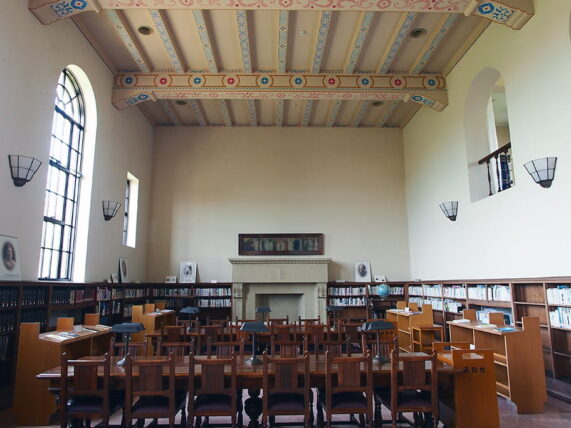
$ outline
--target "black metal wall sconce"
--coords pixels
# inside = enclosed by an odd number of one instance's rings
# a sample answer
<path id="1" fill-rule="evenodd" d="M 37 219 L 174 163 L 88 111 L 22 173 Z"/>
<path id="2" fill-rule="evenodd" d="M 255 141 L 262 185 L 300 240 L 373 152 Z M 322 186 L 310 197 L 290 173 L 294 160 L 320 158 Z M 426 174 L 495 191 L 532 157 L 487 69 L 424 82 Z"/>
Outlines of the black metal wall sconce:
<path id="1" fill-rule="evenodd" d="M 548 157 L 530 161 L 524 164 L 524 166 L 533 179 L 537 183 L 544 188 L 549 188 L 551 185 L 553 180 L 557 162 L 557 157 Z"/>
<path id="2" fill-rule="evenodd" d="M 42 162 L 36 158 L 20 155 L 9 155 L 9 164 L 12 178 L 15 186 L 22 187 L 31 180 L 42 164 Z"/>
<path id="3" fill-rule="evenodd" d="M 448 218 L 452 221 L 456 221 L 457 214 L 458 210 L 458 201 L 447 201 L 449 202 L 444 202 L 439 205 L 442 211 L 445 215 Z"/>
<path id="4" fill-rule="evenodd" d="M 118 211 L 121 206 L 121 203 L 114 201 L 102 201 L 103 210 L 103 214 L 105 221 L 109 221 L 111 219 L 116 215 Z"/>

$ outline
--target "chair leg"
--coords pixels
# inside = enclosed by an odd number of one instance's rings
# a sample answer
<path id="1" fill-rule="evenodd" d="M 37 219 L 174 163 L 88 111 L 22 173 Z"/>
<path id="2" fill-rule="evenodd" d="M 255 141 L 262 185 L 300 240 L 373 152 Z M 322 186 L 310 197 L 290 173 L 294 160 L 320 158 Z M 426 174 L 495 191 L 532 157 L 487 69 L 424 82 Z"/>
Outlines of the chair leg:
<path id="1" fill-rule="evenodd" d="M 146 420 L 142 419 L 138 419 L 137 422 L 137 428 L 144 428 L 144 421 Z"/>
<path id="2" fill-rule="evenodd" d="M 199 416 L 197 416 L 195 420 L 195 428 L 200 428 L 201 426 L 201 417 Z"/>

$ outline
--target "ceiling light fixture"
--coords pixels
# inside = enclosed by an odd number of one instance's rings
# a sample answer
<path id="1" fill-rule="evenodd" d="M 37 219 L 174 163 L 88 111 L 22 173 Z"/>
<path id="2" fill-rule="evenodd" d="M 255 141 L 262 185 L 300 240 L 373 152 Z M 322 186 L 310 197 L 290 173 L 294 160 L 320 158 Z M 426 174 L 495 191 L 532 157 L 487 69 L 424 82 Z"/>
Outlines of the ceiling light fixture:
<path id="1" fill-rule="evenodd" d="M 153 31 L 151 27 L 143 25 L 138 27 L 137 30 L 139 33 L 146 36 L 152 34 Z"/>
<path id="2" fill-rule="evenodd" d="M 536 183 L 545 188 L 549 188 L 551 185 L 553 180 L 557 162 L 557 157 L 548 157 L 530 161 L 524 164 L 524 166 L 529 174 L 530 174 Z"/>
<path id="3" fill-rule="evenodd" d="M 43 163 L 36 158 L 20 155 L 9 155 L 9 164 L 12 178 L 15 186 L 22 187 L 31 180 L 41 165 Z"/>
<path id="4" fill-rule="evenodd" d="M 376 107 L 384 105 L 384 101 L 374 101 L 373 103 L 372 101 L 372 106 Z"/>
<path id="5" fill-rule="evenodd" d="M 419 38 L 427 34 L 427 30 L 423 28 L 419 28 L 412 29 L 409 34 L 411 38 Z"/>
<path id="6" fill-rule="evenodd" d="M 444 202 L 439 205 L 442 211 L 446 216 L 448 218 L 452 221 L 456 221 L 457 214 L 458 210 L 458 201 L 447 201 L 449 202 Z"/>
<path id="7" fill-rule="evenodd" d="M 187 104 L 188 103 L 184 100 L 177 100 L 176 99 L 175 104 L 182 106 Z"/>
<path id="8" fill-rule="evenodd" d="M 299 35 L 302 36 L 306 36 L 307 34 L 307 30 L 303 29 L 302 28 L 299 32 Z"/>
<path id="9" fill-rule="evenodd" d="M 121 206 L 121 203 L 114 201 L 103 200 L 102 203 L 103 212 L 104 220 L 107 221 L 111 220 L 117 213 Z"/>

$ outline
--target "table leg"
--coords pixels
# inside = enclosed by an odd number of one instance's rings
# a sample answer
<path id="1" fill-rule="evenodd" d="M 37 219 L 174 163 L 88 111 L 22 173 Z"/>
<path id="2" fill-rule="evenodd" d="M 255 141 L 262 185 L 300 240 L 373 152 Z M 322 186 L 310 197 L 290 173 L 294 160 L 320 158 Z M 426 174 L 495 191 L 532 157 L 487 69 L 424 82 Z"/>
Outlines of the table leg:
<path id="1" fill-rule="evenodd" d="M 248 393 L 249 397 L 245 402 L 245 413 L 249 416 L 250 420 L 248 428 L 257 428 L 260 426 L 259 419 L 262 413 L 262 400 L 260 397 L 260 389 L 248 389 Z"/>

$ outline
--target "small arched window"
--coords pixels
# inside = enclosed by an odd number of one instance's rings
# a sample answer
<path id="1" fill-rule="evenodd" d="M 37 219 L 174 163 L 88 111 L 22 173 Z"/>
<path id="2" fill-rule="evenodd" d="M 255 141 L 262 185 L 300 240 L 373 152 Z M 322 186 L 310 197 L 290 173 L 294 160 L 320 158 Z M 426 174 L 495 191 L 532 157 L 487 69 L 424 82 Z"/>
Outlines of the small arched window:
<path id="1" fill-rule="evenodd" d="M 80 88 L 74 75 L 66 67 L 60 75 L 57 87 L 51 136 L 47 185 L 45 198 L 44 215 L 39 270 L 39 279 L 62 280 L 71 280 L 74 254 L 80 184 L 82 173 L 82 155 L 84 139 L 85 121 L 84 99 Z"/>

